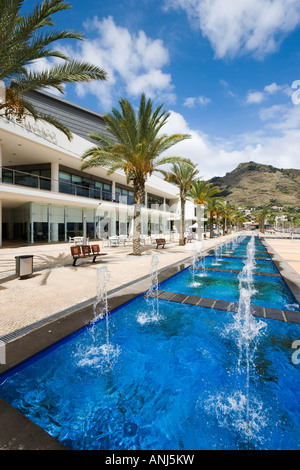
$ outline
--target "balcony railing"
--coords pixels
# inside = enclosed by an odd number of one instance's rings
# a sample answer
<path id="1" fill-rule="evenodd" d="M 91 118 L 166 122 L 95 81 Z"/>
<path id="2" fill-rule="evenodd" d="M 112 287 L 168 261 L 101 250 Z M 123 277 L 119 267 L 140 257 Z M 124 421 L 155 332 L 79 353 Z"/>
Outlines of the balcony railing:
<path id="1" fill-rule="evenodd" d="M 107 200 L 108 201 L 114 201 L 113 196 L 111 191 L 107 191 L 100 188 L 93 188 L 74 183 L 62 181 L 63 180 L 56 181 L 50 178 L 26 172 L 5 167 L 2 167 L 2 182 L 4 183 L 24 186 L 41 190 L 47 190 L 51 191 L 53 182 L 59 192 L 67 194 L 95 199 Z"/>
<path id="2" fill-rule="evenodd" d="M 122 195 L 118 192 L 114 193 L 100 188 L 84 186 L 79 184 L 61 180 L 57 181 L 50 178 L 6 167 L 2 167 L 2 179 L 0 170 L 0 182 L 8 184 L 17 185 L 33 188 L 40 190 L 56 191 L 56 192 L 95 199 L 114 202 L 122 204 L 134 205 L 134 197 L 130 195 Z M 165 205 L 151 204 L 151 206 L 148 200 L 147 208 L 151 209 L 164 210 L 162 211 L 169 210 L 163 206 Z M 144 202 L 141 206 L 145 206 Z"/>
<path id="3" fill-rule="evenodd" d="M 118 194 L 113 194 L 112 191 L 108 191 L 101 188 L 90 187 L 81 185 L 78 183 L 73 183 L 61 180 L 57 181 L 50 178 L 6 167 L 2 167 L 2 179 L 0 179 L 3 183 L 24 186 L 41 190 L 46 190 L 51 191 L 53 186 L 56 186 L 58 192 L 71 195 L 114 202 L 130 205 L 134 205 L 134 200 L 133 196 L 125 196 Z"/>
<path id="4" fill-rule="evenodd" d="M 51 179 L 49 178 L 20 171 L 4 167 L 2 167 L 2 182 L 10 184 L 26 186 L 28 187 L 46 190 L 51 190 Z"/>

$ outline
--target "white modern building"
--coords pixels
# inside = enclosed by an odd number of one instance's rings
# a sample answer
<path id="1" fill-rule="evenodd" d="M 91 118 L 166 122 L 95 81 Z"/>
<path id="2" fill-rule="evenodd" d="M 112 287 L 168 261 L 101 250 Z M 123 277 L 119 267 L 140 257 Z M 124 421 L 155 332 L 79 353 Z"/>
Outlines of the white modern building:
<path id="1" fill-rule="evenodd" d="M 86 135 L 94 131 L 106 132 L 105 125 L 101 115 L 45 92 L 32 92 L 26 95 L 40 111 L 53 115 L 66 125 L 74 134 L 71 142 L 60 131 L 41 121 L 36 122 L 28 120 L 20 122 L 7 120 L 0 116 L 0 247 L 7 239 L 28 243 L 69 241 L 69 237 L 82 235 L 84 224 L 87 231 L 86 235 L 91 239 L 104 239 L 111 235 L 129 235 L 132 229 L 133 207 L 133 188 L 127 184 L 125 175 L 118 172 L 108 176 L 105 168 L 97 168 L 81 171 L 81 156 L 85 150 L 94 144 Z M 146 193 L 142 211 L 142 233 L 146 235 L 151 234 L 169 234 L 179 231 L 180 209 L 177 187 L 166 182 L 158 176 L 153 176 L 146 182 Z M 196 221 L 194 203 L 186 202 L 186 226 L 192 225 Z"/>

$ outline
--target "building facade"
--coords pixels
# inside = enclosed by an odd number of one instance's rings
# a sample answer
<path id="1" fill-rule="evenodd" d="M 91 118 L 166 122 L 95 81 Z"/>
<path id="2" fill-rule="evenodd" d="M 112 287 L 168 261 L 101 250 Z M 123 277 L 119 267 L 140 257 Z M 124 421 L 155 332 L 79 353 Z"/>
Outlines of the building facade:
<path id="1" fill-rule="evenodd" d="M 21 122 L 7 120 L 0 116 L 0 247 L 7 239 L 28 243 L 69 241 L 69 237 L 82 236 L 85 223 L 86 236 L 92 239 L 105 239 L 112 235 L 128 235 L 132 234 L 133 206 L 133 187 L 127 184 L 125 175 L 118 171 L 109 176 L 104 168 L 94 168 L 80 172 L 81 155 L 94 144 L 86 135 L 90 132 L 106 132 L 104 121 L 101 115 L 45 92 L 29 92 L 26 97 L 31 100 L 38 110 L 53 115 L 66 125 L 74 134 L 71 142 L 58 130 L 44 122 L 27 119 Z M 141 234 L 171 234 L 179 230 L 180 215 L 180 205 L 178 197 L 178 189 L 157 176 L 151 176 L 146 184 L 146 193 L 142 208 L 141 225 Z M 193 202 L 188 202 L 186 206 L 187 226 L 195 222 L 195 211 Z"/>

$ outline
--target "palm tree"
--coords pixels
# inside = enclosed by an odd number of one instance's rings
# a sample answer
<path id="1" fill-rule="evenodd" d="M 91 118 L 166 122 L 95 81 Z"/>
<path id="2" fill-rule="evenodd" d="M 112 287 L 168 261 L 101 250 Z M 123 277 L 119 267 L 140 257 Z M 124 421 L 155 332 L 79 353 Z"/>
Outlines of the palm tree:
<path id="1" fill-rule="evenodd" d="M 259 223 L 259 228 L 261 233 L 264 233 L 265 231 L 265 220 L 269 212 L 269 210 L 266 206 L 265 208 L 263 208 L 257 216 L 257 220 Z"/>
<path id="2" fill-rule="evenodd" d="M 194 164 L 190 161 L 186 162 L 175 163 L 171 166 L 170 170 L 163 172 L 166 181 L 170 182 L 176 185 L 179 189 L 179 193 L 181 208 L 181 225 L 179 243 L 181 246 L 185 244 L 184 240 L 185 220 L 185 206 L 188 192 L 191 188 L 194 181 L 198 173 Z"/>
<path id="3" fill-rule="evenodd" d="M 224 201 L 224 204 L 222 209 L 221 210 L 221 214 L 223 218 L 223 232 L 224 234 L 229 233 L 230 235 L 231 231 L 231 223 L 233 220 L 234 216 L 236 213 L 236 207 Z"/>
<path id="4" fill-rule="evenodd" d="M 244 215 L 241 211 L 238 211 L 235 217 L 236 228 L 237 230 L 238 231 L 243 229 L 243 223 L 246 222 L 246 219 Z"/>
<path id="5" fill-rule="evenodd" d="M 237 231 L 241 225 L 245 220 L 245 219 L 242 213 L 239 209 L 237 209 L 235 205 L 227 205 L 226 209 L 225 214 L 227 218 L 227 222 L 230 234 L 232 226 L 235 227 L 236 232 Z"/>
<path id="6" fill-rule="evenodd" d="M 202 180 L 194 181 L 190 190 L 188 193 L 188 198 L 193 200 L 196 205 L 196 213 L 198 228 L 197 232 L 199 232 L 197 236 L 198 240 L 202 240 L 202 221 L 204 213 L 204 205 L 208 203 L 211 198 L 221 190 L 217 187 L 212 185 L 212 184 Z"/>
<path id="7" fill-rule="evenodd" d="M 223 199 L 216 197 L 211 197 L 207 202 L 207 212 L 209 215 L 210 234 L 210 238 L 213 238 L 214 235 L 213 230 L 214 218 L 219 216 L 221 209 L 222 211 L 223 203 Z"/>
<path id="8" fill-rule="evenodd" d="M 141 206 L 145 193 L 145 184 L 148 177 L 152 175 L 154 171 L 161 171 L 159 167 L 164 164 L 184 161 L 179 157 L 160 157 L 161 153 L 181 141 L 190 137 L 189 135 L 175 134 L 170 136 L 159 133 L 171 114 L 163 110 L 161 105 L 153 111 L 151 99 L 147 100 L 142 93 L 140 100 L 139 108 L 136 113 L 133 107 L 126 98 L 119 101 L 121 111 L 114 108 L 108 113 L 103 116 L 109 134 L 95 133 L 90 133 L 89 137 L 98 143 L 89 149 L 82 155 L 83 162 L 81 169 L 103 166 L 108 168 L 108 175 L 118 170 L 124 171 L 128 184 L 132 183 L 134 191 L 134 218 L 133 255 L 141 255 L 140 240 L 140 222 Z"/>
<path id="9" fill-rule="evenodd" d="M 20 11 L 25 0 L 0 0 L 0 84 L 4 90 L 0 102 L 0 114 L 8 119 L 15 118 L 20 121 L 29 115 L 36 120 L 42 120 L 47 122 L 59 129 L 71 140 L 72 135 L 69 129 L 52 116 L 38 112 L 34 106 L 24 97 L 24 93 L 33 90 L 40 90 L 45 88 L 52 87 L 64 94 L 63 84 L 78 82 L 89 82 L 93 80 L 106 80 L 106 72 L 94 65 L 84 62 L 72 60 L 60 51 L 51 48 L 52 44 L 63 39 L 74 39 L 83 40 L 84 36 L 79 32 L 71 30 L 50 30 L 54 26 L 52 15 L 60 11 L 70 9 L 70 4 L 61 0 L 44 0 L 41 4 L 37 4 L 31 12 L 26 15 Z M 46 59 L 50 57 L 60 58 L 63 62 L 42 71 L 32 71 L 28 67 L 40 59 Z"/>

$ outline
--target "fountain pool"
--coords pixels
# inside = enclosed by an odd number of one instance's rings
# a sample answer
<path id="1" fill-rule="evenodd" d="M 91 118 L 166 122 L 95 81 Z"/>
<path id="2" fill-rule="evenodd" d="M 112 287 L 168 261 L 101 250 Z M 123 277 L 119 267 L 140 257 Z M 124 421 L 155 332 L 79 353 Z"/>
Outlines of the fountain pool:
<path id="1" fill-rule="evenodd" d="M 239 314 L 159 299 L 159 314 L 154 321 L 139 322 L 149 311 L 148 297 L 142 295 L 117 309 L 109 315 L 109 325 L 103 318 L 58 343 L 45 353 L 0 377 L 0 396 L 23 413 L 70 449 L 150 450 L 233 449 L 300 449 L 300 389 L 299 366 L 292 361 L 292 344 L 300 338 L 300 325 L 261 318 L 245 317 L 245 322 Z M 107 343 L 109 337 L 111 366 L 107 369 L 107 356 L 100 354 L 91 361 L 90 351 Z M 193 273 L 187 269 L 182 272 L 181 290 L 187 288 L 184 277 L 187 272 L 192 280 Z M 250 338 L 246 328 L 237 326 L 248 322 L 252 328 Z M 253 288 L 256 289 L 256 276 L 252 276 Z M 160 285 L 165 289 L 169 280 Z M 173 277 L 179 278 L 181 273 Z"/>

